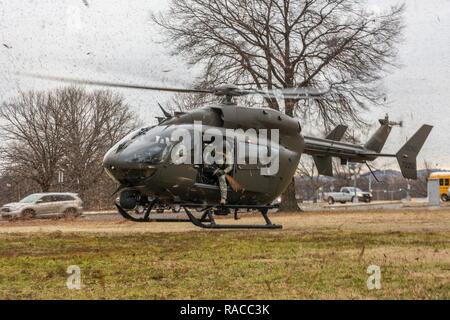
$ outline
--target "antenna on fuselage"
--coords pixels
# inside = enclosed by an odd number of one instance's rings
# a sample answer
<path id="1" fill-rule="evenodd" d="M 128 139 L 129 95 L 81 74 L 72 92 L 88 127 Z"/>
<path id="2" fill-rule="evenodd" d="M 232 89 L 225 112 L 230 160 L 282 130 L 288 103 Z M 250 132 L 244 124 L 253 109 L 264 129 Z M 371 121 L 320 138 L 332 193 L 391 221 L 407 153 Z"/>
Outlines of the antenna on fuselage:
<path id="1" fill-rule="evenodd" d="M 172 116 L 169 112 L 165 110 L 159 102 L 158 101 L 158 105 L 166 118 L 171 118 Z"/>

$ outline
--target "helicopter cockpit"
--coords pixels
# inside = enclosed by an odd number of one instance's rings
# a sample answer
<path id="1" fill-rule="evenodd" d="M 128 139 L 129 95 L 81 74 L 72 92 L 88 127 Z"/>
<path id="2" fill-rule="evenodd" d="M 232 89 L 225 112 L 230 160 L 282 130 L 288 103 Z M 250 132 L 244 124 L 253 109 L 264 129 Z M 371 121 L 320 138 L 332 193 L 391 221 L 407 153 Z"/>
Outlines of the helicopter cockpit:
<path id="1" fill-rule="evenodd" d="M 139 164 L 156 165 L 167 161 L 170 154 L 170 151 L 174 143 L 170 139 L 171 135 L 175 128 L 170 126 L 154 126 L 150 127 L 145 127 L 131 133 L 114 146 L 107 154 L 105 157 L 105 162 L 113 159 L 119 162 L 121 166 L 128 164 L 130 166 L 136 166 L 132 164 Z"/>
<path id="2" fill-rule="evenodd" d="M 153 167 L 160 164 L 170 162 L 170 154 L 174 144 L 170 139 L 172 132 L 176 129 L 172 126 L 151 126 L 139 129 L 129 134 L 110 149 L 105 156 L 103 161 L 103 165 L 109 175 L 122 184 L 135 183 L 146 179 L 152 175 L 157 169 Z"/>
<path id="3" fill-rule="evenodd" d="M 158 125 L 139 129 L 129 134 L 110 149 L 104 158 L 103 165 L 109 175 L 115 180 L 124 185 L 136 183 L 144 181 L 156 172 L 158 165 L 193 163 L 194 153 L 194 140 L 189 141 L 186 145 L 176 138 L 180 132 L 174 132 L 184 128 L 184 132 L 190 134 L 185 138 L 194 139 L 194 134 L 191 134 L 192 127 L 180 125 Z M 217 184 L 217 177 L 213 176 L 208 170 L 210 167 L 203 164 L 198 164 L 194 166 L 198 171 L 197 181 L 201 183 L 212 184 Z M 204 142 L 201 151 L 203 156 L 204 149 L 209 143 Z M 185 153 L 186 148 L 191 149 Z M 190 156 L 190 160 L 185 158 Z"/>

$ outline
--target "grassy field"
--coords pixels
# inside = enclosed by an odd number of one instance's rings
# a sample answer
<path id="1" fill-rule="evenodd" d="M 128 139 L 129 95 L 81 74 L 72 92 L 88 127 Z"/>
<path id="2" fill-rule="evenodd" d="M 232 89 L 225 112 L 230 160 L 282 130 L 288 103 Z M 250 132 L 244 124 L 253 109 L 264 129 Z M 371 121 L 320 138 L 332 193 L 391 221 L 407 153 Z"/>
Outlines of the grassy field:
<path id="1" fill-rule="evenodd" d="M 379 299 L 429 299 L 450 299 L 450 212 L 435 213 L 388 213 L 368 215 L 364 213 L 287 215 L 272 220 L 284 222 L 286 229 L 281 231 L 201 231 L 188 229 L 184 231 L 162 232 L 153 230 L 158 224 L 131 230 L 136 224 L 117 222 L 97 223 L 107 228 L 107 232 L 99 227 L 96 233 L 86 227 L 93 225 L 88 222 L 75 223 L 79 230 L 75 234 L 73 222 L 32 222 L 33 229 L 26 229 L 26 224 L 8 224 L 0 228 L 0 299 L 33 299 L 76 298 L 99 299 L 122 298 L 155 299 L 317 299 L 321 298 L 332 299 Z M 66 286 L 68 265 L 77 265 L 81 268 L 82 290 L 69 290 Z M 368 276 L 366 272 L 369 265 L 380 265 L 382 276 L 380 290 L 368 290 L 366 284 Z M 45 229 L 56 224 L 61 226 L 61 230 Z M 339 225 L 329 221 L 341 221 Z M 113 232 L 114 227 L 122 232 Z"/>

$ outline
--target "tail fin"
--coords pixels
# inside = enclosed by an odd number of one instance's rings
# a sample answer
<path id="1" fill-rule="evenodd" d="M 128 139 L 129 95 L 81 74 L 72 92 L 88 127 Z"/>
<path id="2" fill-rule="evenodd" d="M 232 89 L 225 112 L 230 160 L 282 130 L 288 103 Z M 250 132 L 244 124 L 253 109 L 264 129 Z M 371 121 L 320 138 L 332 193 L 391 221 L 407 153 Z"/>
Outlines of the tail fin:
<path id="1" fill-rule="evenodd" d="M 332 157 L 330 156 L 313 156 L 314 161 L 319 174 L 327 176 L 333 176 Z M 324 138 L 328 140 L 339 141 L 343 138 L 348 127 L 344 125 L 338 125 Z"/>
<path id="2" fill-rule="evenodd" d="M 344 125 L 339 125 L 329 133 L 326 137 L 326 139 L 330 140 L 339 141 L 342 139 L 348 127 Z"/>
<path id="3" fill-rule="evenodd" d="M 423 125 L 413 136 L 412 138 L 408 140 L 404 146 L 400 149 L 396 155 L 401 171 L 404 177 L 408 179 L 417 179 L 417 163 L 416 158 L 427 138 L 431 131 L 433 127 L 429 125 Z"/>
<path id="4" fill-rule="evenodd" d="M 364 146 L 367 149 L 373 151 L 377 153 L 380 153 L 383 148 L 392 129 L 392 126 L 390 126 L 389 121 L 382 121 L 385 119 L 381 120 L 380 121 L 381 125 L 376 132 L 375 132 Z"/>
<path id="5" fill-rule="evenodd" d="M 313 156 L 314 161 L 319 174 L 322 175 L 329 176 L 333 176 L 332 157 L 330 156 Z"/>

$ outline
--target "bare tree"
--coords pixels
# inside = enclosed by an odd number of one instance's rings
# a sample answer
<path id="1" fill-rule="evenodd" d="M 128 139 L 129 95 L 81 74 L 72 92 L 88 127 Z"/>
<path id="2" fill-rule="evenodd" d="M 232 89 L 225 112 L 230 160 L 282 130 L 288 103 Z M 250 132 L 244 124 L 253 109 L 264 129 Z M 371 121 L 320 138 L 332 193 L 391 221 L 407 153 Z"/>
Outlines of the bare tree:
<path id="1" fill-rule="evenodd" d="M 167 33 L 169 40 L 175 44 L 175 53 L 188 57 L 191 63 L 200 63 L 204 65 L 204 85 L 215 85 L 229 82 L 244 85 L 251 85 L 261 89 L 303 87 L 312 86 L 331 89 L 326 99 L 309 103 L 293 100 L 286 100 L 283 112 L 290 116 L 298 115 L 314 117 L 326 123 L 363 123 L 358 112 L 380 102 L 383 95 L 379 88 L 379 80 L 385 70 L 391 66 L 396 55 L 395 46 L 401 37 L 403 5 L 395 6 L 382 14 L 375 14 L 366 10 L 360 1 L 351 0 L 172 0 L 169 11 L 153 18 Z M 276 101 L 268 100 L 269 106 L 279 110 L 283 108 Z M 292 186 L 287 191 L 292 201 L 285 202 L 293 204 Z"/>
<path id="2" fill-rule="evenodd" d="M 24 178 L 30 179 L 38 183 L 43 192 L 50 189 L 58 164 L 63 152 L 61 141 L 63 133 L 62 134 L 63 115 L 60 111 L 59 103 L 54 95 L 50 93 L 36 92 L 31 92 L 25 93 L 20 93 L 19 96 L 8 103 L 4 103 L 0 109 L 0 118 L 5 123 L 1 126 L 4 143 L 5 144 L 0 151 L 3 159 L 3 164 L 9 164 L 9 170 L 14 172 Z"/>
<path id="3" fill-rule="evenodd" d="M 0 171 L 0 204 L 19 201 L 23 196 L 40 191 L 40 187 L 37 183 L 32 180 L 24 179 L 16 174 L 16 171 L 11 171 L 7 167 Z"/>
<path id="4" fill-rule="evenodd" d="M 224 99 L 208 94 L 200 94 L 196 93 L 190 94 L 183 93 L 181 94 L 175 94 L 174 97 L 163 107 L 173 112 L 181 112 L 194 110 L 203 107 L 220 103 Z M 239 103 L 241 106 L 248 107 L 263 107 L 266 105 L 258 99 L 254 97 L 241 97 Z"/>
<path id="5" fill-rule="evenodd" d="M 213 96 L 204 94 L 192 93 L 194 94 L 188 94 L 182 93 L 184 94 L 176 94 L 168 103 L 165 107 L 169 110 L 173 112 L 182 112 L 197 109 L 212 103 L 217 102 L 217 98 Z"/>
<path id="6" fill-rule="evenodd" d="M 293 117 L 295 107 L 309 112 L 312 107 L 325 120 L 331 122 L 354 120 L 361 121 L 356 112 L 368 102 L 379 102 L 380 98 L 377 81 L 387 65 L 391 65 L 396 53 L 395 44 L 399 40 L 401 28 L 401 15 L 405 6 L 396 6 L 384 14 L 376 15 L 366 11 L 359 1 L 351 0 L 216 0 L 172 0 L 169 12 L 153 19 L 166 30 L 172 42 L 176 44 L 176 52 L 187 55 L 193 63 L 201 62 L 205 64 L 204 79 L 207 84 L 216 84 L 230 82 L 253 85 L 259 88 L 319 86 L 332 89 L 330 98 L 310 106 L 287 100 L 285 112 Z M 279 108 L 275 100 L 270 102 L 272 107 Z"/>
<path id="7" fill-rule="evenodd" d="M 136 126 L 134 114 L 130 112 L 129 107 L 124 103 L 123 98 L 108 91 L 96 91 L 89 93 L 82 88 L 68 87 L 57 92 L 60 102 L 61 111 L 64 117 L 63 136 L 62 140 L 64 157 L 61 158 L 60 169 L 64 171 L 70 189 L 83 195 L 88 190 L 98 181 L 103 171 L 101 164 L 104 155 L 111 146 Z"/>
<path id="8" fill-rule="evenodd" d="M 24 179 L 30 179 L 36 182 L 44 192 L 54 188 L 58 170 L 64 172 L 64 188 L 68 190 L 83 193 L 90 189 L 94 188 L 103 172 L 101 164 L 105 152 L 118 140 L 133 128 L 136 124 L 135 117 L 121 97 L 113 94 L 108 91 L 100 91 L 88 92 L 81 88 L 70 87 L 46 92 L 32 92 L 22 93 L 10 102 L 2 105 L 0 109 L 0 118 L 4 124 L 0 128 L 4 138 L 4 144 L 1 150 L 3 169 L 10 175 Z"/>
<path id="9" fill-rule="evenodd" d="M 337 160 L 333 161 L 333 166 L 335 174 L 335 178 L 334 187 L 339 190 L 342 187 L 349 186 L 353 185 L 354 181 L 354 176 L 360 176 L 364 168 L 363 164 L 357 164 L 352 168 L 348 165 L 343 165 Z"/>
<path id="10" fill-rule="evenodd" d="M 300 162 L 297 170 L 297 174 L 306 179 L 307 183 L 306 182 L 306 187 L 311 193 L 315 203 L 318 199 L 318 192 L 323 185 L 323 183 L 320 178 L 320 176 L 317 170 L 313 160 L 310 158 L 302 158 Z"/>

